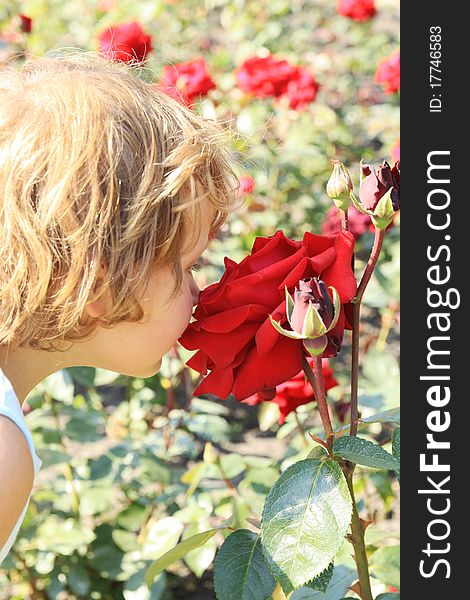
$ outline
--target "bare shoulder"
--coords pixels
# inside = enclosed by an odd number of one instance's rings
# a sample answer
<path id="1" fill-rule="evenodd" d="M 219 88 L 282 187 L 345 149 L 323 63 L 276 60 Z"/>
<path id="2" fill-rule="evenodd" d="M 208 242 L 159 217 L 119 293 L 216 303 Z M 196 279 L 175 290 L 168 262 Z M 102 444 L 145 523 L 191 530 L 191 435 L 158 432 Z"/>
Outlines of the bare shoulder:
<path id="1" fill-rule="evenodd" d="M 20 516 L 31 492 L 34 479 L 34 469 L 32 455 L 28 444 L 22 432 L 13 421 L 3 415 L 0 415 L 0 548 L 4 545 Z"/>

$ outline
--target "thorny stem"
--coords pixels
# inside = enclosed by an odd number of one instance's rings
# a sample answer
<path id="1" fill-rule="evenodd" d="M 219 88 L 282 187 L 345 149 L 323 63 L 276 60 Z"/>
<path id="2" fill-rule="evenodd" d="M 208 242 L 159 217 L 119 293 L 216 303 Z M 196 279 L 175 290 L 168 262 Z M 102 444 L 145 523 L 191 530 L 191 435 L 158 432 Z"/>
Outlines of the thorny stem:
<path id="1" fill-rule="evenodd" d="M 384 237 L 384 230 L 380 230 L 376 228 L 373 248 L 359 285 L 355 296 L 352 300 L 352 348 L 351 371 L 351 414 L 350 435 L 354 437 L 357 433 L 358 407 L 358 383 L 359 361 L 359 340 L 360 318 L 360 309 L 362 298 L 368 283 L 369 282 L 379 257 Z"/>
<path id="2" fill-rule="evenodd" d="M 350 436 L 354 436 L 357 434 L 358 416 L 358 390 L 359 368 L 359 344 L 360 322 L 360 315 L 361 303 L 352 304 L 352 341 L 351 372 L 351 387 L 350 432 Z"/>
<path id="3" fill-rule="evenodd" d="M 353 472 L 348 467 L 346 461 L 342 466 L 352 500 L 351 536 L 349 538 L 354 548 L 354 555 L 359 579 L 360 595 L 362 600 L 373 600 L 370 583 L 370 579 L 366 549 L 364 538 L 364 531 L 359 516 L 355 499 L 353 485 Z"/>
<path id="4" fill-rule="evenodd" d="M 321 356 L 313 357 L 313 371 L 312 369 L 305 356 L 303 358 L 303 369 L 313 389 L 326 437 L 327 447 L 331 453 L 333 442 L 333 432 L 326 397 L 324 382 L 322 368 L 322 361 Z"/>
<path id="5" fill-rule="evenodd" d="M 384 238 L 385 230 L 380 230 L 376 228 L 373 247 L 368 261 L 355 296 L 352 300 L 352 304 L 361 303 L 363 295 L 371 277 L 380 254 Z"/>
<path id="6" fill-rule="evenodd" d="M 342 230 L 347 231 L 348 231 L 349 227 L 348 226 L 348 209 L 347 209 L 344 211 L 340 210 L 342 226 Z"/>

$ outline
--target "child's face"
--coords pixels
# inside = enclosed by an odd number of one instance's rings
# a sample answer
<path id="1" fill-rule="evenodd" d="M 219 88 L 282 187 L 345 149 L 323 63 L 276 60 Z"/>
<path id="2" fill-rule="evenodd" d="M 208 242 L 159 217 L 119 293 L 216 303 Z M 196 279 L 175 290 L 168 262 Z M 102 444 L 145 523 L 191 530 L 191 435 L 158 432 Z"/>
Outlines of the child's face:
<path id="1" fill-rule="evenodd" d="M 200 290 L 194 279 L 191 268 L 208 245 L 210 227 L 214 212 L 213 207 L 207 200 L 203 200 L 203 224 L 198 241 L 194 247 L 181 257 L 182 268 L 184 272 L 182 285 L 178 294 L 166 304 L 172 292 L 174 279 L 170 268 L 156 270 L 149 283 L 147 290 L 139 299 L 145 314 L 141 323 L 131 323 L 123 322 L 110 329 L 98 328 L 95 336 L 83 345 L 87 347 L 86 364 L 91 364 L 130 376 L 149 377 L 157 373 L 161 365 L 161 358 L 168 352 L 185 330 L 191 318 L 194 307 L 198 301 Z"/>

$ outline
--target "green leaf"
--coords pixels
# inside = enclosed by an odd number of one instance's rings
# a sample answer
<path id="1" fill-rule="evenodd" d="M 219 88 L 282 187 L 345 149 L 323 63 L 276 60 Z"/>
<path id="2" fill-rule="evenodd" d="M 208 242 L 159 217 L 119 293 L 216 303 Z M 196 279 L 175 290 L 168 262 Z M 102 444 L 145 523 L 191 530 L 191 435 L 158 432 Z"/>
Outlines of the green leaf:
<path id="1" fill-rule="evenodd" d="M 393 433 L 392 436 L 392 452 L 394 457 L 399 461 L 400 461 L 400 428 L 396 428 Z M 400 468 L 396 469 L 395 470 L 396 474 L 399 482 L 400 480 Z"/>
<path id="2" fill-rule="evenodd" d="M 348 590 L 348 588 L 357 576 L 356 571 L 343 565 L 340 565 L 335 567 L 333 575 L 326 591 L 327 592 L 315 591 L 307 587 L 303 587 L 292 594 L 289 598 L 289 600 L 337 600 L 343 597 Z"/>
<path id="3" fill-rule="evenodd" d="M 152 523 L 146 530 L 146 538 L 142 550 L 142 558 L 145 560 L 154 560 L 164 556 L 167 552 L 171 551 L 176 544 L 185 526 L 176 518 L 169 516 Z"/>
<path id="4" fill-rule="evenodd" d="M 62 369 L 48 376 L 42 383 L 43 391 L 49 394 L 53 398 L 66 404 L 72 404 L 74 397 L 74 385 L 70 375 L 66 369 Z"/>
<path id="5" fill-rule="evenodd" d="M 334 563 L 332 562 L 322 573 L 307 584 L 307 587 L 314 590 L 320 591 L 324 593 L 327 589 L 332 577 L 334 570 Z"/>
<path id="6" fill-rule="evenodd" d="M 384 593 L 377 596 L 376 600 L 400 600 L 400 593 L 398 592 L 396 593 Z"/>
<path id="7" fill-rule="evenodd" d="M 118 514 L 116 522 L 118 526 L 130 531 L 137 531 L 142 525 L 145 519 L 147 512 L 146 507 L 136 502 L 135 501 Z"/>
<path id="8" fill-rule="evenodd" d="M 384 423 L 392 423 L 400 426 L 400 406 L 392 409 L 375 414 L 366 418 L 362 418 L 360 422 L 367 423 L 381 422 Z"/>
<path id="9" fill-rule="evenodd" d="M 320 574 L 327 568 L 340 548 L 351 518 L 351 500 L 344 476 L 338 464 L 333 461 L 322 461 L 315 459 L 306 459 L 297 462 L 287 468 L 273 487 L 266 500 L 262 518 L 262 534 L 263 551 L 271 570 L 286 594 L 302 586 Z"/>
<path id="10" fill-rule="evenodd" d="M 90 579 L 87 570 L 82 566 L 78 564 L 72 564 L 69 569 L 67 576 L 67 582 L 72 592 L 78 596 L 87 596 L 89 592 L 90 588 Z"/>
<path id="11" fill-rule="evenodd" d="M 381 581 L 394 587 L 399 590 L 400 588 L 400 545 L 394 545 L 392 546 L 385 546 L 377 550 L 372 556 L 370 562 L 370 570 L 372 575 Z"/>
<path id="12" fill-rule="evenodd" d="M 79 366 L 74 367 L 68 367 L 67 371 L 71 376 L 72 380 L 84 386 L 89 387 L 94 387 L 94 382 L 96 369 L 93 367 Z"/>
<path id="13" fill-rule="evenodd" d="M 73 518 L 63 520 L 56 515 L 50 515 L 38 528 L 36 536 L 36 543 L 38 550 L 44 551 L 48 551 L 69 556 L 76 552 L 78 547 L 87 545 L 95 539 L 95 532 L 88 528 L 77 524 Z"/>
<path id="14" fill-rule="evenodd" d="M 240 529 L 228 536 L 221 547 L 216 557 L 214 581 L 216 595 L 219 600 L 269 600 L 277 584 L 265 561 L 261 548 L 261 538 L 253 532 L 245 529 Z"/>
<path id="15" fill-rule="evenodd" d="M 145 575 L 145 582 L 150 586 L 158 574 L 172 564 L 183 558 L 187 554 L 191 551 L 202 546 L 215 535 L 218 530 L 223 528 L 217 528 L 196 534 L 180 542 L 174 547 L 161 556 L 150 565 Z"/>
<path id="16" fill-rule="evenodd" d="M 188 552 L 184 557 L 184 561 L 194 574 L 200 578 L 208 567 L 212 564 L 217 550 L 217 543 L 213 536 L 201 546 Z M 205 521 L 190 524 L 185 530 L 183 534 L 183 540 L 188 539 L 200 533 L 205 533 L 209 524 Z"/>
<path id="17" fill-rule="evenodd" d="M 347 436 L 343 436 L 334 442 L 333 453 L 356 464 L 381 469 L 393 470 L 399 467 L 399 463 L 396 458 L 379 446 L 363 438 Z"/>

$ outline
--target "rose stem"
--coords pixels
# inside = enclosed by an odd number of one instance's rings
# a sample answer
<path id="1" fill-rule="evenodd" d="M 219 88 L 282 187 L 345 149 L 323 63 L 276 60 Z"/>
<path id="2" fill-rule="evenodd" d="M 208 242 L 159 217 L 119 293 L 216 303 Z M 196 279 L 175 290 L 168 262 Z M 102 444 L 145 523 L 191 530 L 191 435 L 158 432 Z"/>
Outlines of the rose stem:
<path id="1" fill-rule="evenodd" d="M 360 313 L 362 297 L 376 265 L 381 249 L 384 237 L 384 231 L 376 228 L 373 248 L 355 296 L 352 301 L 352 348 L 351 371 L 351 411 L 350 436 L 356 436 L 358 423 L 358 389 L 359 367 L 359 343 Z M 353 477 L 355 465 L 348 461 L 344 461 L 342 465 L 343 471 L 346 478 L 352 501 L 351 540 L 354 548 L 354 552 L 357 569 L 362 600 L 373 600 L 370 584 L 370 579 L 364 537 L 364 533 L 358 513 L 353 486 Z"/>
<path id="2" fill-rule="evenodd" d="M 370 279 L 379 257 L 384 237 L 384 230 L 380 230 L 376 228 L 373 248 L 359 285 L 355 296 L 352 300 L 352 348 L 351 371 L 351 412 L 350 435 L 354 437 L 357 433 L 358 407 L 358 388 L 359 356 L 359 340 L 360 318 L 360 310 L 362 298 L 368 283 Z"/>
<path id="3" fill-rule="evenodd" d="M 376 228 L 373 247 L 368 261 L 355 296 L 352 301 L 352 303 L 361 303 L 363 295 L 373 272 L 379 256 L 384 238 L 385 230 L 380 230 Z"/>
<path id="4" fill-rule="evenodd" d="M 333 432 L 326 397 L 322 367 L 322 361 L 321 356 L 313 357 L 313 371 L 304 355 L 302 360 L 304 371 L 313 389 L 326 437 L 327 447 L 331 453 L 333 442 Z"/>
<path id="5" fill-rule="evenodd" d="M 371 588 L 366 549 L 364 538 L 364 531 L 359 516 L 355 499 L 353 485 L 353 474 L 349 469 L 346 462 L 343 464 L 343 470 L 348 486 L 352 501 L 351 535 L 350 540 L 354 548 L 354 555 L 359 579 L 360 595 L 362 600 L 373 600 Z"/>
<path id="6" fill-rule="evenodd" d="M 345 231 L 349 230 L 348 229 L 348 209 L 347 209 L 344 211 L 340 210 L 342 226 L 342 228 Z"/>

